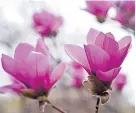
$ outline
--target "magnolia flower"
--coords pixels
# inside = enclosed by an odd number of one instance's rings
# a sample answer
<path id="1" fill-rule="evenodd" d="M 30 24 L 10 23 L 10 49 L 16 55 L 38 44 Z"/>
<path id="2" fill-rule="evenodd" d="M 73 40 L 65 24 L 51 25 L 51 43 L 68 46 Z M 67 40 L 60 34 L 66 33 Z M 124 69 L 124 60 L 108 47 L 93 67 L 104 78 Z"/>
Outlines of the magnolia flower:
<path id="1" fill-rule="evenodd" d="M 124 38 L 117 42 L 114 38 L 114 37 L 110 32 L 105 34 L 94 29 L 90 29 L 90 30 L 87 36 L 87 45 L 84 45 L 84 48 L 80 47 L 80 46 L 69 44 L 65 45 L 65 50 L 70 57 L 80 65 L 87 71 L 89 75 L 88 77 L 88 81 L 84 81 L 84 86 L 91 90 L 92 95 L 99 95 L 103 97 L 106 95 L 110 95 L 106 92 L 108 89 L 112 89 L 110 87 L 112 82 L 120 71 L 121 67 L 120 67 L 124 60 L 128 52 L 131 42 L 131 37 L 129 36 L 124 37 Z M 100 101 L 103 103 L 108 100 L 108 98 L 107 96 L 107 100 Z M 88 82 L 89 80 L 89 84 Z"/>
<path id="2" fill-rule="evenodd" d="M 72 76 L 72 85 L 75 87 L 81 87 L 82 86 L 82 82 L 84 78 L 84 72 L 82 67 L 80 67 L 82 66 L 77 63 L 73 61 L 73 62 L 70 63 L 71 66 L 73 71 Z"/>
<path id="3" fill-rule="evenodd" d="M 116 78 L 114 84 L 115 82 L 115 86 L 117 90 L 122 90 L 125 85 L 126 85 L 127 81 L 127 76 L 126 78 L 125 74 L 119 74 Z"/>
<path id="4" fill-rule="evenodd" d="M 97 18 L 98 21 L 100 22 L 104 22 L 106 17 L 107 17 L 107 13 L 110 7 L 112 7 L 112 2 L 110 1 L 86 1 L 87 7 L 85 10 L 90 13 L 94 14 Z"/>
<path id="5" fill-rule="evenodd" d="M 63 74 L 65 68 L 65 64 L 63 63 L 61 63 L 55 68 L 51 72 L 52 67 L 51 69 L 50 57 L 49 52 L 47 48 L 42 40 L 43 39 L 38 39 L 37 42 L 37 44 L 35 48 L 34 47 L 27 43 L 21 43 L 16 47 L 15 51 L 14 58 L 12 58 L 9 56 L 3 54 L 1 60 L 3 69 L 8 73 L 16 80 L 13 84 L 5 86 L 0 88 L 0 92 L 5 92 L 8 90 L 16 92 L 18 94 L 22 94 L 22 95 L 33 99 L 37 99 L 39 100 L 39 104 L 43 104 L 45 102 L 50 90 L 53 86 L 60 78 Z"/>
<path id="6" fill-rule="evenodd" d="M 33 14 L 33 17 L 34 25 L 33 25 L 36 31 L 43 37 L 50 36 L 55 37 L 57 34 L 59 28 L 63 23 L 62 17 L 60 16 L 56 16 L 48 12 L 44 11 L 40 12 L 37 12 Z"/>
<path id="7" fill-rule="evenodd" d="M 117 6 L 116 9 L 116 13 L 117 13 L 115 18 L 113 19 L 116 20 L 122 24 L 124 26 L 128 28 L 134 29 L 135 21 L 134 19 L 135 15 L 135 1 L 119 1 Z M 133 25 L 131 24 L 132 22 L 133 20 Z"/>

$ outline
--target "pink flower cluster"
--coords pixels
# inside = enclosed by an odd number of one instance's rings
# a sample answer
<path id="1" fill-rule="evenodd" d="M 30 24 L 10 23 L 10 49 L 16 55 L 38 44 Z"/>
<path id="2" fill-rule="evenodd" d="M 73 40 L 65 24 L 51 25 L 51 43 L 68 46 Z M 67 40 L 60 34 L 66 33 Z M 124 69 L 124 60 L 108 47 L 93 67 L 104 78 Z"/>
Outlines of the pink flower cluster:
<path id="1" fill-rule="evenodd" d="M 76 45 L 68 44 L 65 45 L 65 51 L 74 61 L 70 64 L 73 70 L 73 78 L 72 85 L 76 87 L 81 87 L 83 82 L 84 88 L 89 89 L 91 95 L 95 95 L 99 96 L 97 104 L 101 99 L 101 104 L 105 104 L 109 99 L 110 95 L 108 90 L 111 90 L 111 86 L 112 82 L 116 77 L 120 71 L 121 65 L 128 53 L 129 49 L 131 45 L 131 36 L 126 36 L 117 42 L 114 37 L 111 33 L 104 33 L 91 28 L 87 36 L 87 43 L 82 47 Z M 12 84 L 4 86 L 0 88 L 0 93 L 7 92 L 9 90 L 17 93 L 29 98 L 36 99 L 39 101 L 39 107 L 43 106 L 46 102 L 51 104 L 47 97 L 50 91 L 53 86 L 60 78 L 63 74 L 67 63 L 60 63 L 53 69 L 52 69 L 49 50 L 45 44 L 43 39 L 39 38 L 35 47 L 27 43 L 21 43 L 16 47 L 15 51 L 14 58 L 3 54 L 1 60 L 3 69 L 11 76 L 15 79 Z M 122 89 L 126 82 L 124 76 L 118 76 L 122 78 L 117 78 L 115 82 L 118 89 Z M 88 74 L 88 80 L 83 81 L 84 77 L 84 68 Z M 62 112 L 62 111 L 55 107 L 52 107 L 55 109 Z"/>
<path id="2" fill-rule="evenodd" d="M 134 0 L 128 1 L 122 1 L 124 0 L 116 1 L 97 1 L 91 0 L 93 1 L 86 1 L 86 4 L 87 6 L 85 10 L 90 13 L 91 13 L 96 16 L 97 20 L 100 22 L 104 22 L 107 16 L 108 11 L 110 8 L 115 6 L 116 4 L 116 17 L 113 19 L 121 23 L 124 27 L 133 29 L 134 31 L 135 29 L 135 2 Z"/>
<path id="3" fill-rule="evenodd" d="M 131 0 L 133 1 L 119 1 L 117 6 L 116 9 L 117 14 L 115 18 L 115 20 L 119 21 L 123 26 L 130 28 L 135 29 L 135 1 Z"/>
<path id="4" fill-rule="evenodd" d="M 48 12 L 44 11 L 40 12 L 37 12 L 33 14 L 33 19 L 34 23 L 33 25 L 36 31 L 43 37 L 50 36 L 55 37 L 57 34 L 59 27 L 63 24 L 63 20 L 61 16 L 56 16 Z"/>
<path id="5" fill-rule="evenodd" d="M 79 46 L 70 44 L 65 45 L 65 50 L 69 56 L 86 70 L 90 76 L 93 75 L 95 75 L 99 80 L 104 81 L 112 82 L 119 72 L 121 68 L 122 67 L 120 67 L 128 53 L 131 42 L 131 37 L 129 36 L 124 37 L 124 38 L 117 42 L 114 38 L 114 37 L 110 32 L 105 34 L 96 30 L 91 28 L 87 36 L 87 45 L 83 45 L 85 46 L 83 48 Z"/>

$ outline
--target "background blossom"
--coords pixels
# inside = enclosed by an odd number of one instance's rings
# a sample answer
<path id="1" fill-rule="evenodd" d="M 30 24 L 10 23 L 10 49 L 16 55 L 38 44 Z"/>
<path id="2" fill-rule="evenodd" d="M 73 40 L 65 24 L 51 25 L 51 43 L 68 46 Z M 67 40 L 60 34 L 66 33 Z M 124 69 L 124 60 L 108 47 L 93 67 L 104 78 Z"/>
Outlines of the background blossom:
<path id="1" fill-rule="evenodd" d="M 61 16 L 56 16 L 50 13 L 51 12 L 44 11 L 40 11 L 42 12 L 37 12 L 33 14 L 33 17 L 34 25 L 33 25 L 35 29 L 42 37 L 47 37 L 45 36 L 49 37 L 47 36 L 55 37 L 57 34 L 59 27 L 63 24 L 63 20 Z"/>

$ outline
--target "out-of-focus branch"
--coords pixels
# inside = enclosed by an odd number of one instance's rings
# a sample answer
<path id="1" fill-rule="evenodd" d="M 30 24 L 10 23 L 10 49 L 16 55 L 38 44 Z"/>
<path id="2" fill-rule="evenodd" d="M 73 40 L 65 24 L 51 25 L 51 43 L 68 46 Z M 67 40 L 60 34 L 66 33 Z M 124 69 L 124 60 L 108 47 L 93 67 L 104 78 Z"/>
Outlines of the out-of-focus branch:
<path id="1" fill-rule="evenodd" d="M 61 113 L 68 113 L 66 112 L 61 110 L 50 102 L 49 100 L 46 100 L 47 104 L 48 102 L 52 107 L 53 108 Z"/>

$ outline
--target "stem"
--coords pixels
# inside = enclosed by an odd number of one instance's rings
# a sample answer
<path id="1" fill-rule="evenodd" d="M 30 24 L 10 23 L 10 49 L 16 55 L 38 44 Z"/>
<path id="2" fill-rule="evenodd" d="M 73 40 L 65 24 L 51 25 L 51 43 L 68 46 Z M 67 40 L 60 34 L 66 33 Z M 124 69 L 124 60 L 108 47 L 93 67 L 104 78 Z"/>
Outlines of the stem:
<path id="1" fill-rule="evenodd" d="M 62 113 L 66 113 L 65 112 L 56 107 L 57 106 L 52 105 L 53 108 Z"/>
<path id="2" fill-rule="evenodd" d="M 95 113 L 98 113 L 100 100 L 100 96 L 99 98 L 98 96 L 96 105 L 96 109 Z"/>
<path id="3" fill-rule="evenodd" d="M 50 102 L 51 101 L 47 100 L 47 103 L 51 104 L 52 108 L 53 108 L 61 113 L 66 113 L 66 112 L 61 110 Z"/>
<path id="4" fill-rule="evenodd" d="M 54 60 L 56 64 L 58 64 L 58 60 L 54 58 L 52 54 L 50 53 L 51 58 Z"/>
<path id="5" fill-rule="evenodd" d="M 57 48 L 56 38 L 52 38 L 52 41 L 55 48 Z"/>
<path id="6" fill-rule="evenodd" d="M 58 48 L 56 42 L 56 38 L 52 37 L 51 38 L 53 45 L 53 46 L 57 51 Z M 54 56 L 50 53 L 51 58 L 54 60 L 56 64 L 60 63 L 61 59 L 59 57 L 58 59 L 54 58 Z"/>
<path id="7" fill-rule="evenodd" d="M 55 37 L 50 38 L 52 39 L 52 42 L 54 47 L 57 51 L 58 53 L 58 47 L 56 42 L 57 42 Z M 61 61 L 60 56 L 57 60 L 57 64 L 58 63 Z"/>

